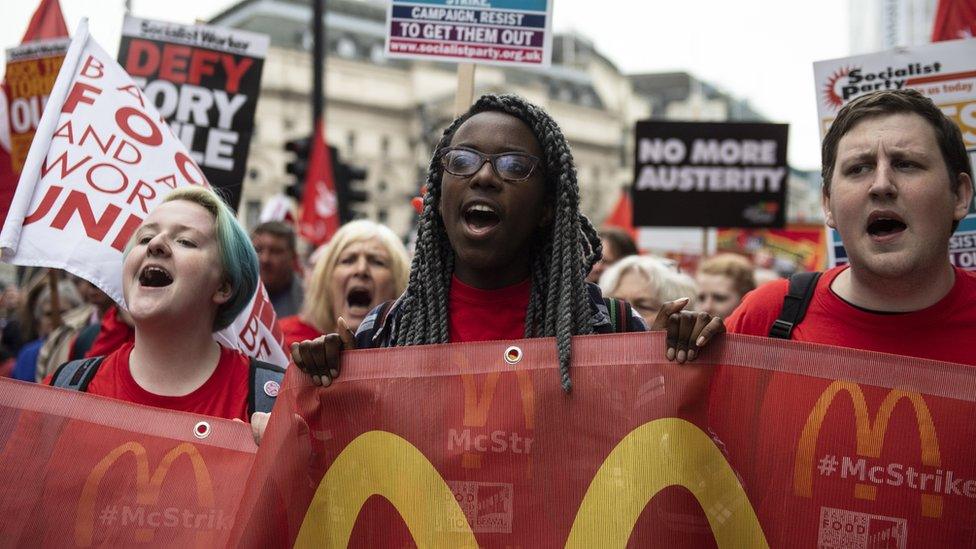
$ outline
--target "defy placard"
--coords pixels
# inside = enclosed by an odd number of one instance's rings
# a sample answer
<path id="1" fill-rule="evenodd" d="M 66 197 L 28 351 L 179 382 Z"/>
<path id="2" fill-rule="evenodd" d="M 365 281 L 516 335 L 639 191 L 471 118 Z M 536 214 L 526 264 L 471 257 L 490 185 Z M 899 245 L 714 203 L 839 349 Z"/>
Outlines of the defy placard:
<path id="1" fill-rule="evenodd" d="M 713 123 L 650 121 L 639 121 L 636 128 L 635 177 L 633 186 L 634 226 L 755 227 L 783 227 L 785 220 L 785 206 L 788 171 L 786 160 L 788 125 L 757 123 Z"/>
<path id="2" fill-rule="evenodd" d="M 12 165 L 15 172 L 21 171 L 44 108 L 59 71 L 69 44 L 69 39 L 54 39 L 25 44 L 7 50 L 6 84 L 9 102 L 8 106 Z"/>
<path id="3" fill-rule="evenodd" d="M 238 30 L 200 25 L 189 26 L 172 23 L 125 17 L 118 59 L 123 67 L 143 89 L 145 95 L 157 108 L 203 170 L 211 185 L 220 189 L 230 205 L 236 208 L 239 203 L 255 113 L 264 58 L 269 44 L 268 36 Z"/>
<path id="4" fill-rule="evenodd" d="M 825 136 L 840 109 L 850 101 L 867 93 L 883 90 L 914 89 L 929 97 L 950 118 L 958 124 L 971 159 L 976 161 L 976 39 L 968 39 L 936 43 L 814 63 L 814 69 L 818 98 L 817 106 L 821 139 Z M 960 225 L 950 244 L 950 260 L 957 266 L 971 270 L 976 268 L 976 214 L 970 213 Z M 828 228 L 829 266 L 847 263 L 847 255 L 838 233 Z"/>
<path id="5" fill-rule="evenodd" d="M 462 61 L 504 65 L 549 66 L 551 58 L 551 41 L 552 0 L 476 0 L 468 1 L 446 0 L 392 0 L 388 8 L 386 54 L 391 57 Z"/>

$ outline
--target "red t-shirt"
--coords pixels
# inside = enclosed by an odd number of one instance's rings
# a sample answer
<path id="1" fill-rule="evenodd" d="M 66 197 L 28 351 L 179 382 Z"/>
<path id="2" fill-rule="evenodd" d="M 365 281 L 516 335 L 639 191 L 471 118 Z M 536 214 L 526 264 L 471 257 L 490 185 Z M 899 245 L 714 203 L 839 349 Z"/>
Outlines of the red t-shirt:
<path id="1" fill-rule="evenodd" d="M 152 393 L 141 387 L 132 376 L 129 366 L 129 357 L 133 347 L 133 343 L 126 343 L 116 351 L 105 357 L 87 389 L 88 393 L 105 396 L 119 400 L 155 407 L 230 419 L 249 421 L 247 410 L 249 383 L 249 358 L 238 351 L 222 347 L 218 365 L 208 380 L 196 390 L 184 396 L 163 396 Z"/>
<path id="2" fill-rule="evenodd" d="M 279 319 L 278 324 L 283 334 L 284 348 L 286 356 L 291 357 L 291 347 L 292 343 L 300 342 L 317 338 L 324 334 L 319 330 L 304 321 L 297 315 L 293 315 Z"/>
<path id="3" fill-rule="evenodd" d="M 873 313 L 847 303 L 830 289 L 830 285 L 847 266 L 842 266 L 826 271 L 820 279 L 804 319 L 793 330 L 792 340 L 832 345 L 951 362 L 976 365 L 976 346 L 968 343 L 976 334 L 976 274 L 956 268 L 955 284 L 947 295 L 938 302 L 922 310 L 904 313 Z M 788 280 L 781 280 L 764 285 L 746 295 L 742 303 L 726 320 L 727 330 L 731 333 L 765 336 L 782 310 L 783 298 L 788 290 Z"/>
<path id="4" fill-rule="evenodd" d="M 451 284 L 449 298 L 449 342 L 472 342 L 524 338 L 525 320 L 530 295 L 531 279 L 503 288 L 492 290 L 482 290 L 467 285 L 453 276 Z"/>

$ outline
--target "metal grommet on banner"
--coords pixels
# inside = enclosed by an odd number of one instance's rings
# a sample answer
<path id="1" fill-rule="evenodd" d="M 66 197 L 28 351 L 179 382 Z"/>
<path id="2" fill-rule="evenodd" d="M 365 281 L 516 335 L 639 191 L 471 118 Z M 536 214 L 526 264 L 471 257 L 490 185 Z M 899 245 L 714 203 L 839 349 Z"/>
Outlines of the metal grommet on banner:
<path id="1" fill-rule="evenodd" d="M 193 431 L 194 436 L 200 439 L 204 439 L 208 437 L 211 433 L 212 429 L 210 424 L 206 421 L 200 421 L 194 426 Z"/>
<path id="2" fill-rule="evenodd" d="M 505 351 L 504 355 L 504 359 L 509 365 L 514 365 L 521 361 L 523 354 L 522 350 L 516 346 L 509 346 Z"/>

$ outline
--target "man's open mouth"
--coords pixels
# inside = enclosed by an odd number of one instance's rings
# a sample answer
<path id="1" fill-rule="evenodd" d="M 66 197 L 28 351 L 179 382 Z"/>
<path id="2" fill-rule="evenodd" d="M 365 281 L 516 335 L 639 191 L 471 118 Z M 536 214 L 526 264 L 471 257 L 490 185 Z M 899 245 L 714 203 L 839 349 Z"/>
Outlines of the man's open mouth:
<path id="1" fill-rule="evenodd" d="M 466 208 L 463 213 L 464 222 L 472 229 L 476 232 L 486 232 L 500 223 L 500 217 L 494 209 L 484 204 L 475 204 Z"/>
<path id="2" fill-rule="evenodd" d="M 881 214 L 871 214 L 867 227 L 867 231 L 871 236 L 878 237 L 884 237 L 896 234 L 902 232 L 907 229 L 907 224 L 895 215 Z"/>
<path id="3" fill-rule="evenodd" d="M 169 285 L 173 282 L 173 278 L 171 274 L 163 268 L 156 266 L 146 266 L 139 275 L 139 281 L 142 286 L 151 287 L 164 287 Z"/>
<path id="4" fill-rule="evenodd" d="M 363 314 L 368 313 L 372 305 L 373 299 L 373 292 L 367 288 L 361 287 L 354 287 L 347 291 L 346 299 L 348 307 L 351 311 L 358 312 Z"/>

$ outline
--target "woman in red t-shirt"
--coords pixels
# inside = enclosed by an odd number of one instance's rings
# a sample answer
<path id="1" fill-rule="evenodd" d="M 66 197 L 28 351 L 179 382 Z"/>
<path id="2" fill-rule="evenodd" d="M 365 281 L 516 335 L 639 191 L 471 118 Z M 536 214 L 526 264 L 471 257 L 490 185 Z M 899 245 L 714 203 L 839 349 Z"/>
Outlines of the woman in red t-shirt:
<path id="1" fill-rule="evenodd" d="M 249 238 L 237 222 L 232 212 L 213 191 L 198 187 L 185 187 L 173 191 L 147 217 L 135 233 L 126 250 L 123 265 L 123 292 L 134 326 L 135 338 L 105 357 L 85 390 L 90 393 L 146 405 L 231 419 L 248 420 L 249 358 L 237 351 L 221 347 L 213 338 L 213 333 L 228 326 L 250 301 L 258 282 L 258 262 Z"/>
<path id="2" fill-rule="evenodd" d="M 356 331 L 368 312 L 380 304 L 393 299 L 405 290 L 409 271 L 409 262 L 406 251 L 400 240 L 389 228 L 368 220 L 357 220 L 343 225 L 326 245 L 312 255 L 317 256 L 300 314 L 279 319 L 279 325 L 283 333 L 285 353 L 289 353 L 292 344 L 337 331 L 337 318 L 342 318 L 349 330 Z"/>
<path id="3" fill-rule="evenodd" d="M 556 337 L 561 385 L 568 392 L 572 385 L 569 371 L 572 336 L 607 332 L 610 322 L 598 288 L 586 283 L 584 278 L 601 256 L 601 243 L 592 225 L 581 212 L 576 170 L 569 144 L 556 122 L 542 109 L 514 95 L 485 95 L 448 127 L 436 147 L 425 184 L 428 191 L 419 217 L 416 250 L 406 291 L 384 314 L 362 326 L 354 339 L 361 346 L 394 346 L 534 337 Z M 683 362 L 701 344 L 724 329 L 720 320 L 707 315 L 681 312 L 688 300 L 666 303 L 653 327 L 669 329 L 668 356 Z M 328 385 L 338 373 L 338 363 L 328 362 L 340 349 L 354 346 L 352 334 L 340 329 L 338 333 L 291 347 L 296 365 L 313 374 L 315 382 Z M 625 329 L 644 330 L 644 321 L 634 317 Z"/>

